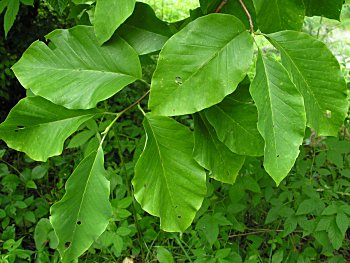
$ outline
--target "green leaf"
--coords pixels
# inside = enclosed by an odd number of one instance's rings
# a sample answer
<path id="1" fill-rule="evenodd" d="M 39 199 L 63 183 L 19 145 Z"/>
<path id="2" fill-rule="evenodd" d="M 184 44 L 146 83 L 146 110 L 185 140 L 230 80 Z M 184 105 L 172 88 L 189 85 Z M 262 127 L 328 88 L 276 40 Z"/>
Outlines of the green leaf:
<path id="1" fill-rule="evenodd" d="M 172 254 L 165 248 L 163 247 L 157 247 L 157 258 L 159 262 L 160 263 L 173 263 L 174 261 Z"/>
<path id="2" fill-rule="evenodd" d="M 304 33 L 291 31 L 284 31 L 268 35 L 269 41 L 281 52 L 282 58 L 282 63 L 290 73 L 293 81 L 301 94 L 303 95 L 307 117 L 308 126 L 316 130 L 319 136 L 337 136 L 339 127 L 342 125 L 348 110 L 347 92 L 346 85 L 344 78 L 337 60 L 323 43 L 312 37 Z"/>
<path id="3" fill-rule="evenodd" d="M 206 176 L 204 170 L 192 159 L 193 140 L 193 136 L 188 128 L 167 117 L 155 116 L 146 113 L 144 122 L 144 126 L 147 137 L 145 148 L 138 161 L 135 168 L 135 176 L 132 182 L 134 187 L 135 198 L 141 205 L 144 210 L 153 215 L 160 217 L 160 224 L 162 229 L 169 232 L 182 232 L 189 227 L 206 194 Z"/>
<path id="4" fill-rule="evenodd" d="M 31 175 L 31 179 L 40 179 L 44 177 L 48 172 L 48 166 L 46 165 L 39 165 L 34 168 L 33 169 Z"/>
<path id="5" fill-rule="evenodd" d="M 349 219 L 347 215 L 341 211 L 340 210 L 336 216 L 336 223 L 341 232 L 344 237 L 349 225 Z"/>
<path id="6" fill-rule="evenodd" d="M 295 30 L 301 30 L 303 24 L 305 13 L 305 8 L 303 0 L 253 0 L 257 15 L 257 19 L 259 28 L 262 32 L 267 33 L 271 33 L 288 29 Z"/>
<path id="7" fill-rule="evenodd" d="M 338 250 L 342 245 L 343 239 L 344 237 L 341 231 L 338 227 L 335 219 L 331 221 L 328 230 L 328 236 L 332 244 L 334 249 Z"/>
<path id="8" fill-rule="evenodd" d="M 39 41 L 34 42 L 27 50 L 19 61 L 13 67 L 16 76 L 24 87 L 32 90 L 34 94 L 41 96 L 55 103 L 63 106 L 67 108 L 82 109 L 91 108 L 95 107 L 98 102 L 106 99 L 112 96 L 127 85 L 141 78 L 141 66 L 136 52 L 123 40 L 117 36 L 106 45 L 100 47 L 94 34 L 92 27 L 84 26 L 79 26 L 66 30 L 55 30 L 46 37 L 52 42 L 48 46 Z"/>
<path id="9" fill-rule="evenodd" d="M 81 146 L 87 142 L 93 135 L 94 137 L 95 132 L 90 130 L 85 130 L 81 132 L 74 135 L 70 141 L 67 147 L 68 148 L 76 148 Z"/>
<path id="10" fill-rule="evenodd" d="M 302 97 L 295 86 L 290 79 L 286 69 L 276 61 L 270 58 L 265 58 L 259 52 L 256 71 L 256 75 L 252 83 L 250 91 L 258 109 L 259 118 L 258 125 L 258 129 L 265 141 L 264 160 L 264 165 L 265 169 L 274 180 L 278 184 L 286 177 L 293 166 L 299 154 L 299 146 L 302 144 L 306 122 L 305 111 Z"/>
<path id="11" fill-rule="evenodd" d="M 146 54 L 160 50 L 168 39 L 172 34 L 167 24 L 161 20 L 157 18 L 153 10 L 150 6 L 146 4 L 141 2 L 137 2 L 133 13 L 118 30 L 118 34 L 132 46 L 140 56 Z"/>
<path id="12" fill-rule="evenodd" d="M 110 39 L 115 31 L 132 13 L 134 9 L 135 5 L 135 0 L 96 0 L 96 6 L 94 16 L 94 25 L 96 36 L 98 41 L 101 45 L 105 42 Z"/>
<path id="13" fill-rule="evenodd" d="M 340 20 L 340 15 L 343 3 L 343 0 L 304 0 L 306 8 L 306 15 L 309 16 L 323 16 L 332 19 Z"/>
<path id="14" fill-rule="evenodd" d="M 225 13 L 233 15 L 238 18 L 243 22 L 247 29 L 250 29 L 250 25 L 248 17 L 239 1 L 227 1 L 227 2 L 223 7 L 221 11 L 223 13 Z M 255 29 L 257 29 L 256 17 L 256 13 L 253 2 L 252 0 L 244 0 L 244 3 L 247 9 L 251 16 L 253 24 Z"/>
<path id="15" fill-rule="evenodd" d="M 297 226 L 297 218 L 294 214 L 290 216 L 285 220 L 284 225 L 283 237 L 285 237 L 287 236 L 295 230 Z"/>
<path id="16" fill-rule="evenodd" d="M 50 221 L 46 218 L 41 218 L 37 224 L 36 225 L 34 233 L 34 238 L 36 249 L 40 251 L 43 250 L 47 243 L 48 243 L 49 239 L 48 235 L 52 228 Z"/>
<path id="17" fill-rule="evenodd" d="M 219 233 L 219 225 L 217 221 L 213 216 L 206 214 L 198 220 L 196 227 L 196 229 L 201 229 L 203 232 L 209 244 L 212 246 L 217 240 Z"/>
<path id="18" fill-rule="evenodd" d="M 204 116 L 203 113 L 194 115 L 194 136 L 195 140 L 193 154 L 194 159 L 204 168 L 210 171 L 210 176 L 219 181 L 226 183 L 233 184 L 235 181 L 238 174 L 244 163 L 245 157 L 241 155 L 238 155 L 232 152 L 218 139 L 214 129 L 209 123 Z"/>
<path id="19" fill-rule="evenodd" d="M 257 128 L 258 115 L 256 106 L 253 103 L 251 96 L 250 97 L 248 86 L 244 85 L 240 85 L 234 93 L 226 97 L 222 102 L 207 109 L 204 112 L 209 122 L 214 128 L 220 141 L 221 141 L 233 152 L 240 155 L 259 156 L 263 155 L 264 147 L 264 142 Z"/>
<path id="20" fill-rule="evenodd" d="M 62 153 L 64 141 L 73 133 L 77 130 L 80 125 L 100 112 L 96 110 L 69 110 L 61 106 L 56 105 L 40 97 L 28 97 L 23 99 L 13 108 L 4 122 L 0 126 L 0 138 L 5 141 L 10 148 L 24 152 L 31 158 L 38 161 L 46 161 L 48 158 Z"/>
<path id="21" fill-rule="evenodd" d="M 34 0 L 20 0 L 21 3 L 25 5 L 33 6 L 34 4 Z"/>
<path id="22" fill-rule="evenodd" d="M 239 83 L 244 78 L 252 63 L 253 53 L 253 42 L 252 38 L 245 28 L 241 21 L 231 15 L 219 14 L 211 14 L 206 16 L 199 18 L 189 24 L 183 29 L 168 40 L 161 51 L 156 70 L 153 76 L 149 104 L 150 109 L 156 114 L 173 116 L 193 113 L 209 107 L 218 103 L 227 95 L 233 92 Z"/>
<path id="23" fill-rule="evenodd" d="M 58 12 L 62 14 L 64 10 L 67 6 L 69 2 L 69 0 L 46 0 L 51 6 L 54 9 Z"/>
<path id="24" fill-rule="evenodd" d="M 300 204 L 296 213 L 296 215 L 300 215 L 309 214 L 315 210 L 315 200 L 313 199 L 307 199 L 300 203 Z"/>
<path id="25" fill-rule="evenodd" d="M 9 31 L 13 25 L 19 10 L 19 4 L 20 4 L 19 0 L 11 0 L 9 1 L 8 2 L 7 7 L 4 18 L 4 26 L 5 38 L 6 38 Z"/>
<path id="26" fill-rule="evenodd" d="M 9 0 L 0 0 L 0 14 L 4 11 L 7 6 L 9 2 Z"/>
<path id="27" fill-rule="evenodd" d="M 105 230 L 108 224 L 112 214 L 111 207 L 109 201 L 109 182 L 106 178 L 106 172 L 104 169 L 104 160 L 103 151 L 100 146 L 97 151 L 93 152 L 81 161 L 68 180 L 66 184 L 66 192 L 62 199 L 51 207 L 51 215 L 50 220 L 52 225 L 59 240 L 58 248 L 63 262 L 70 262 L 78 257 L 87 250 L 90 246 Z"/>

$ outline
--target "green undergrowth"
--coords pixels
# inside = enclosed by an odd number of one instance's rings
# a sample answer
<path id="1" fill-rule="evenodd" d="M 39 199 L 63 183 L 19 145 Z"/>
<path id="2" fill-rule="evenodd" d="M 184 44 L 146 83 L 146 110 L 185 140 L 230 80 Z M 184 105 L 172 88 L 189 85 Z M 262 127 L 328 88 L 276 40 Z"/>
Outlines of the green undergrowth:
<path id="1" fill-rule="evenodd" d="M 111 185 L 111 201 L 113 208 L 113 216 L 107 229 L 85 254 L 80 258 L 78 262 L 121 262 L 127 259 L 131 262 L 210 262 L 350 262 L 350 234 L 348 230 L 350 219 L 350 137 L 348 119 L 341 130 L 338 138 L 321 138 L 308 131 L 299 157 L 290 175 L 277 187 L 262 167 L 262 160 L 258 158 L 248 158 L 236 182 L 233 186 L 208 179 L 207 185 L 208 193 L 191 227 L 184 234 L 167 233 L 159 229 L 159 219 L 146 214 L 134 199 L 130 182 L 133 175 L 135 161 L 142 150 L 145 138 L 141 123 L 143 115 L 136 107 L 125 115 L 108 136 L 109 141 L 105 148 L 106 168 Z M 49 221 L 49 207 L 64 195 L 64 184 L 74 168 L 84 156 L 98 141 L 97 134 L 105 129 L 113 116 L 109 116 L 98 123 L 90 121 L 81 126 L 79 130 L 66 145 L 66 150 L 62 156 L 52 158 L 46 163 L 37 163 L 23 155 L 4 148 L 0 153 L 0 262 L 58 262 L 57 241 Z M 123 91 L 119 97 L 111 100 L 104 106 L 111 105 L 116 112 L 137 99 L 144 91 L 143 85 L 136 85 Z M 192 120 L 183 116 L 179 121 L 191 126 Z"/>

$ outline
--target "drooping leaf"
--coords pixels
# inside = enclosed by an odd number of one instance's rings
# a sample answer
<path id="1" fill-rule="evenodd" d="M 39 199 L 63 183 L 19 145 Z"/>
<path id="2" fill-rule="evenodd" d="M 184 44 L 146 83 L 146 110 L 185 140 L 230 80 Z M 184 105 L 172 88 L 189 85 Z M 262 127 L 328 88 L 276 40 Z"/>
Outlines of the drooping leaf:
<path id="1" fill-rule="evenodd" d="M 258 115 L 256 107 L 253 103 L 252 99 L 249 93 L 249 85 L 240 85 L 234 93 L 228 96 L 220 103 L 204 111 L 209 123 L 214 127 L 220 141 L 221 141 L 233 152 L 240 155 L 259 156 L 263 155 L 264 147 L 264 141 L 257 128 Z"/>
<path id="2" fill-rule="evenodd" d="M 10 0 L 8 2 L 4 18 L 4 26 L 5 36 L 6 38 L 9 31 L 13 25 L 19 10 L 19 6 L 20 4 L 19 0 Z"/>
<path id="3" fill-rule="evenodd" d="M 271 33 L 288 29 L 295 30 L 301 30 L 303 24 L 305 13 L 305 8 L 303 0 L 253 0 L 257 15 L 257 19 L 259 28 L 262 32 L 267 33 Z"/>
<path id="4" fill-rule="evenodd" d="M 256 74 L 251 86 L 250 92 L 257 106 L 259 118 L 258 123 L 258 129 L 265 141 L 264 158 L 264 165 L 265 169 L 274 180 L 278 184 L 285 178 L 293 166 L 299 154 L 299 147 L 302 143 L 306 124 L 306 117 L 303 100 L 301 95 L 289 77 L 288 73 L 284 67 L 276 61 L 267 57 L 266 58 L 259 52 L 256 70 Z"/>
<path id="5" fill-rule="evenodd" d="M 106 99 L 112 96 L 124 87 L 138 79 L 141 78 L 141 66 L 136 52 L 123 40 L 117 36 L 106 45 L 99 47 L 92 27 L 86 26 L 79 26 L 66 30 L 55 30 L 46 37 L 51 41 L 48 47 L 45 43 L 38 41 L 34 42 L 27 50 L 22 57 L 13 67 L 16 76 L 24 87 L 32 90 L 35 94 L 43 97 L 57 104 L 73 109 L 83 109 L 95 107 L 98 102 Z"/>
<path id="6" fill-rule="evenodd" d="M 238 174 L 244 163 L 245 156 L 235 154 L 228 149 L 217 137 L 215 130 L 206 119 L 203 113 L 194 115 L 194 144 L 193 157 L 200 165 L 210 171 L 210 176 L 215 179 L 222 182 L 232 184 L 234 183 Z"/>
<path id="7" fill-rule="evenodd" d="M 233 92 L 236 88 L 238 84 L 245 76 L 252 63 L 253 49 L 253 45 L 252 38 L 245 28 L 241 21 L 233 16 L 224 14 L 212 14 L 199 18 L 189 24 L 183 29 L 172 37 L 165 45 L 160 53 L 157 67 L 153 76 L 149 104 L 150 109 L 155 113 L 159 115 L 171 115 L 171 116 L 194 113 L 218 103 L 227 95 Z"/>
<path id="8" fill-rule="evenodd" d="M 62 199 L 51 207 L 51 215 L 50 220 L 52 225 L 59 240 L 58 248 L 63 262 L 71 262 L 87 250 L 90 246 L 105 230 L 108 224 L 112 214 L 111 207 L 109 201 L 109 182 L 106 178 L 106 172 L 104 168 L 104 160 L 103 151 L 100 146 L 97 151 L 92 152 L 90 155 L 83 159 L 73 172 L 66 184 L 66 192 Z"/>
<path id="9" fill-rule="evenodd" d="M 246 14 L 242 6 L 239 1 L 227 1 L 227 2 L 223 7 L 221 11 L 223 13 L 225 13 L 233 15 L 240 19 L 243 22 L 247 29 L 250 29 L 250 23 Z M 254 28 L 257 29 L 256 14 L 255 8 L 252 0 L 244 0 L 244 3 L 247 9 L 251 16 Z"/>
<path id="10" fill-rule="evenodd" d="M 342 7 L 344 1 L 342 0 L 304 0 L 305 5 L 306 9 L 306 15 L 309 16 L 320 16 L 327 17 L 327 18 L 339 20 Z"/>
<path id="11" fill-rule="evenodd" d="M 113 34 L 116 30 L 132 13 L 134 9 L 135 5 L 135 0 L 97 0 L 96 5 L 94 17 L 94 25 L 96 36 L 98 41 L 101 45 L 111 38 Z"/>
<path id="12" fill-rule="evenodd" d="M 167 24 L 156 17 L 155 13 L 152 8 L 148 5 L 141 2 L 137 2 L 133 13 L 118 30 L 118 34 L 132 46 L 136 50 L 139 55 L 143 55 L 149 53 L 160 50 L 168 39 L 172 34 Z"/>
<path id="13" fill-rule="evenodd" d="M 69 2 L 69 0 L 46 0 L 51 6 L 54 9 L 58 12 L 62 14 L 62 13 L 67 6 Z"/>
<path id="14" fill-rule="evenodd" d="M 100 112 L 96 110 L 69 110 L 61 106 L 56 105 L 40 97 L 28 97 L 23 99 L 13 108 L 4 122 L 0 126 L 0 138 L 6 142 L 9 147 L 19 151 L 25 152 L 31 158 L 38 161 L 46 161 L 49 157 L 61 154 L 64 142 L 69 136 L 77 130 L 80 125 Z"/>
<path id="15" fill-rule="evenodd" d="M 157 116 L 146 114 L 144 122 L 144 126 L 147 136 L 145 148 L 138 161 L 135 168 L 135 176 L 132 182 L 134 187 L 134 194 L 136 199 L 141 205 L 144 210 L 153 215 L 160 217 L 160 224 L 162 229 L 169 232 L 183 232 L 190 225 L 206 194 L 206 176 L 204 171 L 195 161 L 192 157 L 193 141 L 193 136 L 188 128 L 167 117 Z"/>
<path id="16" fill-rule="evenodd" d="M 281 52 L 282 58 L 282 63 L 286 68 L 291 76 L 294 83 L 304 98 L 308 126 L 316 130 L 319 136 L 336 136 L 339 128 L 342 124 L 348 111 L 348 105 L 346 84 L 338 62 L 326 46 L 325 44 L 310 36 L 304 33 L 291 31 L 284 31 L 268 35 L 269 41 Z"/>

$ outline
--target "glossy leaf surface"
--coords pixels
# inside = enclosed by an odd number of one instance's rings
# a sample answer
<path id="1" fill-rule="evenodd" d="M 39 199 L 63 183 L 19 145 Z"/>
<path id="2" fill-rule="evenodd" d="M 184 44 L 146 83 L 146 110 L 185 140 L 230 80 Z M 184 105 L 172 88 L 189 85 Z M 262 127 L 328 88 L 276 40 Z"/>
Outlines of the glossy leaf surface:
<path id="1" fill-rule="evenodd" d="M 252 83 L 250 91 L 257 106 L 259 115 L 258 128 L 265 141 L 264 158 L 264 165 L 265 169 L 274 180 L 278 184 L 286 177 L 293 166 L 299 154 L 299 146 L 302 144 L 306 125 L 306 119 L 303 98 L 291 80 L 285 68 L 278 62 L 270 58 L 264 57 L 259 53 L 257 64 L 256 75 Z"/>
<path id="2" fill-rule="evenodd" d="M 135 176 L 133 180 L 134 192 L 135 198 L 141 205 L 144 210 L 153 215 L 160 217 L 161 228 L 166 231 L 173 232 L 182 232 L 189 227 L 206 194 L 206 175 L 203 169 L 195 161 L 192 157 L 193 144 L 193 136 L 188 128 L 167 117 L 146 114 L 144 125 L 147 137 L 145 148 L 138 161 L 135 168 Z"/>
<path id="3" fill-rule="evenodd" d="M 13 108 L 4 122 L 0 126 L 0 138 L 5 141 L 10 148 L 24 152 L 33 159 L 39 161 L 46 161 L 49 157 L 61 154 L 62 153 L 64 141 L 77 130 L 79 126 L 87 120 L 92 118 L 99 113 L 97 110 L 69 110 L 61 106 L 56 105 L 40 97 L 28 97 L 23 99 Z"/>
<path id="4" fill-rule="evenodd" d="M 257 15 L 257 19 L 260 30 L 265 33 L 270 33 L 283 30 L 290 29 L 297 30 L 301 30 L 303 24 L 305 13 L 305 9 L 304 5 L 303 0 L 253 0 Z"/>
<path id="5" fill-rule="evenodd" d="M 231 15 L 219 14 L 211 14 L 206 16 L 199 18 L 189 24 L 182 30 L 169 39 L 161 51 L 157 67 L 153 77 L 149 102 L 149 106 L 153 113 L 160 115 L 168 115 L 172 116 L 193 113 L 209 107 L 219 102 L 227 95 L 233 92 L 236 88 L 239 82 L 243 79 L 252 63 L 253 49 L 253 45 L 252 38 L 241 21 Z"/>
<path id="6" fill-rule="evenodd" d="M 117 36 L 107 44 L 100 47 L 94 34 L 92 27 L 84 26 L 79 26 L 66 30 L 55 30 L 46 37 L 51 41 L 48 47 L 45 43 L 38 41 L 34 42 L 26 51 L 18 62 L 13 67 L 16 76 L 24 87 L 31 90 L 37 95 L 41 96 L 57 104 L 74 109 L 85 109 L 95 107 L 98 102 L 106 99 L 112 96 L 124 87 L 138 79 L 141 78 L 141 66 L 136 52 L 123 40 Z"/>
<path id="7" fill-rule="evenodd" d="M 248 85 L 240 85 L 234 93 L 228 96 L 220 103 L 204 111 L 209 122 L 215 129 L 219 139 L 221 141 L 233 152 L 241 155 L 258 156 L 262 156 L 264 149 L 264 142 L 257 128 L 258 115 L 256 107 L 253 103 L 249 93 Z"/>
<path id="8" fill-rule="evenodd" d="M 52 225 L 59 240 L 58 248 L 63 262 L 70 262 L 80 256 L 84 251 L 88 249 L 95 240 L 103 233 L 107 226 L 111 217 L 112 213 L 111 207 L 109 201 L 109 193 L 110 189 L 109 182 L 105 176 L 103 149 L 100 146 L 97 151 L 94 151 L 80 162 L 66 183 L 66 192 L 62 199 L 52 206 L 50 220 Z"/>
<path id="9" fill-rule="evenodd" d="M 331 19 L 335 19 L 339 20 L 342 7 L 344 1 L 342 0 L 304 0 L 306 8 L 306 15 L 309 16 L 323 16 Z"/>
<path id="10" fill-rule="evenodd" d="M 235 154 L 228 149 L 217 137 L 215 130 L 206 119 L 203 113 L 194 115 L 194 128 L 195 130 L 194 135 L 195 141 L 193 153 L 193 157 L 200 165 L 208 170 L 211 177 L 222 182 L 232 184 L 234 183 L 238 174 L 244 163 L 245 156 Z"/>
<path id="11" fill-rule="evenodd" d="M 136 50 L 139 55 L 143 55 L 149 53 L 160 50 L 168 39 L 172 34 L 167 24 L 156 17 L 155 13 L 152 8 L 148 5 L 140 2 L 137 2 L 135 9 L 131 17 L 127 19 L 123 25 L 119 28 L 118 33 L 121 37 L 125 40 Z"/>
<path id="12" fill-rule="evenodd" d="M 315 129 L 319 136 L 333 136 L 337 135 L 339 127 L 341 126 L 347 113 L 348 109 L 347 93 L 346 84 L 338 62 L 337 60 L 329 50 L 325 44 L 310 36 L 304 33 L 291 31 L 285 31 L 267 35 L 274 46 L 281 52 L 282 58 L 282 63 L 288 71 L 300 93 L 303 95 L 307 117 L 308 126 Z"/>
<path id="13" fill-rule="evenodd" d="M 97 39 L 100 44 L 102 44 L 111 38 L 114 33 L 119 26 L 131 15 L 134 9 L 135 4 L 135 0 L 96 0 L 96 6 L 94 16 L 94 26 Z"/>

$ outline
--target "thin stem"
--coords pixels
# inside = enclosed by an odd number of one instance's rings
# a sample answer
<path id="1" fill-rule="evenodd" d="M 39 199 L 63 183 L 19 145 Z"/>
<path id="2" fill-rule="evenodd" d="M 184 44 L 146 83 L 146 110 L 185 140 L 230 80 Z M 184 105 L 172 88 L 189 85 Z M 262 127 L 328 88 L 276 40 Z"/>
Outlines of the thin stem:
<path id="1" fill-rule="evenodd" d="M 9 166 L 10 167 L 17 173 L 22 177 L 23 177 L 22 173 L 14 166 L 8 162 L 2 159 L 0 159 L 0 162 L 2 162 Z"/>
<path id="2" fill-rule="evenodd" d="M 323 17 L 322 15 L 320 18 L 319 25 L 316 38 L 319 39 L 320 32 L 322 27 Z"/>
<path id="3" fill-rule="evenodd" d="M 229 0 L 225 0 L 221 1 L 221 2 L 218 6 L 215 11 L 215 13 L 220 13 L 221 10 L 228 1 Z"/>
<path id="4" fill-rule="evenodd" d="M 244 0 L 239 0 L 239 1 L 245 12 L 248 18 L 250 26 L 250 30 L 252 34 L 255 34 L 254 27 L 251 15 L 250 14 L 243 1 Z"/>
<path id="5" fill-rule="evenodd" d="M 188 261 L 192 263 L 194 261 L 192 261 L 190 256 L 188 254 L 186 250 L 183 246 L 179 238 L 174 234 L 173 237 L 174 237 L 177 244 L 179 245 L 181 249 L 184 253 L 188 260 Z"/>
<path id="6" fill-rule="evenodd" d="M 149 94 L 150 90 L 149 90 L 145 93 L 138 99 L 133 103 L 118 113 L 117 113 L 113 115 L 117 115 L 116 116 L 112 121 L 106 128 L 103 132 L 102 131 L 103 136 L 101 140 L 100 145 L 103 143 L 108 133 L 117 120 L 126 112 L 138 104 Z"/>

